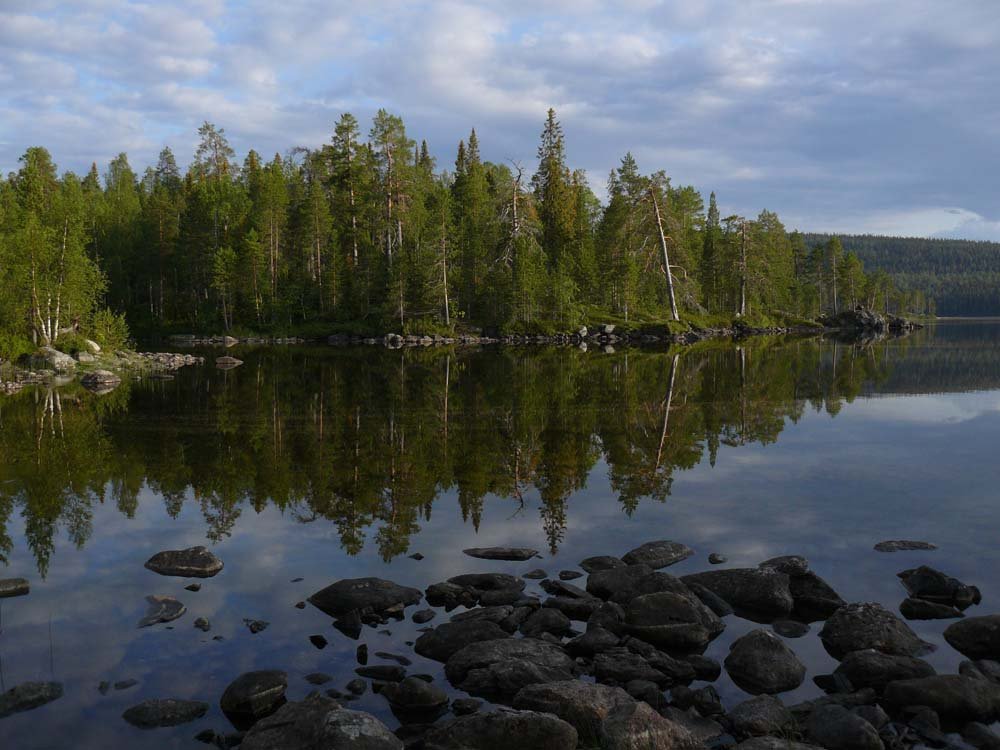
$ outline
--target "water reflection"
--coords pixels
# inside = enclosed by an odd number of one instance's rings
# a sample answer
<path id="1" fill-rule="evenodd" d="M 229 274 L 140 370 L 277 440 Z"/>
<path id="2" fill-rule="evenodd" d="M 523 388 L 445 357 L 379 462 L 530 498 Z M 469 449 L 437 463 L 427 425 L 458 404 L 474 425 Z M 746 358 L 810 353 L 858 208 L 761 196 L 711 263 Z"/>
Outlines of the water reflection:
<path id="1" fill-rule="evenodd" d="M 951 326 L 943 340 L 931 329 L 908 339 L 855 346 L 824 340 L 755 339 L 741 344 L 715 343 L 667 351 L 584 352 L 564 349 L 411 350 L 300 348 L 247 350 L 238 355 L 247 363 L 233 372 L 206 367 L 184 369 L 175 380 L 128 383 L 100 397 L 72 385 L 55 390 L 34 389 L 0 400 L 0 554 L 5 562 L 15 543 L 8 531 L 15 513 L 24 517 L 24 541 L 44 577 L 60 530 L 79 548 L 90 538 L 95 504 L 113 504 L 125 518 L 135 516 L 141 490 L 148 486 L 175 518 L 187 503 L 198 503 L 210 542 L 232 534 L 242 514 L 272 505 L 300 523 L 332 523 L 343 549 L 352 556 L 371 544 L 384 561 L 404 554 L 443 491 L 454 491 L 464 520 L 479 529 L 487 497 L 509 505 L 509 516 L 537 512 L 553 554 L 564 540 L 572 498 L 601 460 L 622 513 L 632 515 L 641 503 L 667 502 L 675 475 L 707 459 L 714 467 L 721 447 L 772 443 L 809 408 L 836 415 L 859 395 L 1000 388 L 999 326 Z"/>

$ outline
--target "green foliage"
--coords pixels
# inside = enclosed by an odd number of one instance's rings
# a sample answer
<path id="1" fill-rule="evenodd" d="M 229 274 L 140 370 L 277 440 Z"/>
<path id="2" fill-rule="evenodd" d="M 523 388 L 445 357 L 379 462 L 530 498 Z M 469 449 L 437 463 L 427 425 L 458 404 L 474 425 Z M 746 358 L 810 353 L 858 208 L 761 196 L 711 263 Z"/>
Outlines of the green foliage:
<path id="1" fill-rule="evenodd" d="M 101 308 L 92 315 L 88 328 L 91 338 L 101 346 L 103 350 L 112 351 L 127 349 L 132 341 L 125 315 L 121 313 L 116 313 L 106 308 Z"/>

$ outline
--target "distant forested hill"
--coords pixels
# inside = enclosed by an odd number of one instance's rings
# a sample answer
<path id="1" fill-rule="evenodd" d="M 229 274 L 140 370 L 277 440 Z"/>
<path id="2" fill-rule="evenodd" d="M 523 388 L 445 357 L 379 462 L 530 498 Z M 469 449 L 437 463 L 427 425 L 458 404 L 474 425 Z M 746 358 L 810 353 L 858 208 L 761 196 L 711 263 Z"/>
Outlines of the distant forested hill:
<path id="1" fill-rule="evenodd" d="M 936 302 L 938 314 L 948 316 L 1000 315 L 1000 243 L 949 239 L 934 239 L 865 235 L 839 235 L 845 251 L 853 251 L 862 261 L 866 271 L 885 270 L 900 289 L 919 289 Z M 826 243 L 830 236 L 823 234 L 805 234 L 806 243 L 810 246 Z"/>

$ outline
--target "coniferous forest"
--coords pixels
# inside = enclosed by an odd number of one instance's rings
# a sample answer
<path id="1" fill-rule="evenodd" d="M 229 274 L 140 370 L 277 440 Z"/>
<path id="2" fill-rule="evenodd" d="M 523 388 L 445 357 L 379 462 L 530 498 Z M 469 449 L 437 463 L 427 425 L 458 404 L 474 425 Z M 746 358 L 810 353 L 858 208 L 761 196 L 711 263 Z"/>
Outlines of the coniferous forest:
<path id="1" fill-rule="evenodd" d="M 858 254 L 846 252 L 835 236 L 812 246 L 797 232 L 789 233 L 776 214 L 764 209 L 756 217 L 721 216 L 714 193 L 707 200 L 692 186 L 674 184 L 664 170 L 645 172 L 628 152 L 607 178 L 605 202 L 599 200 L 583 172 L 568 165 L 563 130 L 553 110 L 546 118 L 533 166 L 483 161 L 475 129 L 458 146 L 453 164 L 437 164 L 426 143 L 410 137 L 401 118 L 380 109 L 366 134 L 353 115 L 342 114 L 326 144 L 267 158 L 252 149 L 240 162 L 223 129 L 205 122 L 191 163 L 183 170 L 169 147 L 140 175 L 122 152 L 101 170 L 95 163 L 86 175 L 62 174 L 45 148 L 32 147 L 20 158 L 20 168 L 0 183 L 0 350 L 9 355 L 81 333 L 115 346 L 128 336 L 174 332 L 425 333 L 474 327 L 507 332 L 566 331 L 584 322 L 722 322 L 737 318 L 766 323 L 806 318 L 860 304 L 893 312 L 922 313 L 933 309 L 931 300 L 912 284 L 901 292 L 885 272 L 867 274 Z"/>

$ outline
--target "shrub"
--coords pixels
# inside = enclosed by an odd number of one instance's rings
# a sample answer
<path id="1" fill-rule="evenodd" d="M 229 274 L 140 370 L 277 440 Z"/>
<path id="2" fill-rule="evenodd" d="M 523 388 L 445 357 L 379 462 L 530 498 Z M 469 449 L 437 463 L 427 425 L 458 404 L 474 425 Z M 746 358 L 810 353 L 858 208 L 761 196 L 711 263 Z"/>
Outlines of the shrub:
<path id="1" fill-rule="evenodd" d="M 113 351 L 127 348 L 130 343 L 130 334 L 124 314 L 116 314 L 104 307 L 93 314 L 89 328 L 91 336 L 104 350 Z"/>

